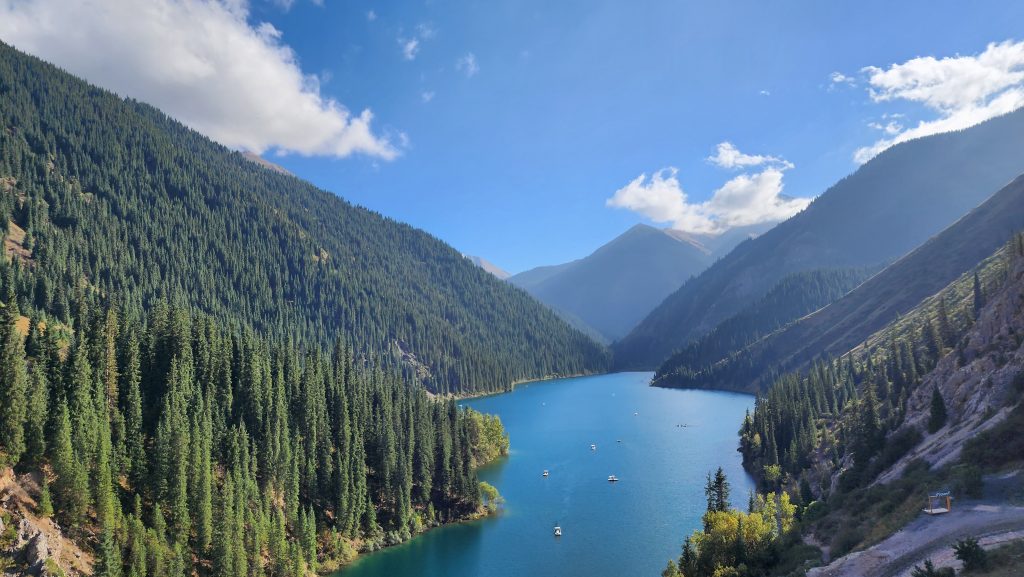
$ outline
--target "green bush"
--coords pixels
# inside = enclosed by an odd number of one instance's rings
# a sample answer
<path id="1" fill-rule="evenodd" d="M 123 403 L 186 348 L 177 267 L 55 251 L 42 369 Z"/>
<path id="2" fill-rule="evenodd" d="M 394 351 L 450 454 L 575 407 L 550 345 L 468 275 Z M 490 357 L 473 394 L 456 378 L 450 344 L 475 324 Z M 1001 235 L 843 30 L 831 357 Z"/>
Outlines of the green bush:
<path id="1" fill-rule="evenodd" d="M 988 560 L 986 551 L 980 545 L 974 537 L 958 541 L 954 546 L 955 557 L 963 563 L 965 572 L 969 572 L 983 570 L 988 567 Z"/>
<path id="2" fill-rule="evenodd" d="M 981 469 L 974 465 L 962 464 L 953 467 L 951 471 L 953 479 L 953 490 L 958 495 L 974 498 L 981 498 L 982 496 L 984 485 Z"/>
<path id="3" fill-rule="evenodd" d="M 829 507 L 822 501 L 813 501 L 804 509 L 803 516 L 803 521 L 807 523 L 812 523 L 822 518 L 829 513 Z"/>
<path id="4" fill-rule="evenodd" d="M 832 541 L 832 557 L 838 557 L 844 555 L 852 550 L 864 540 L 865 536 L 863 530 L 859 527 L 846 527 L 840 531 Z"/>
<path id="5" fill-rule="evenodd" d="M 912 577 L 955 577 L 955 569 L 948 567 L 935 568 L 930 558 L 924 562 L 924 567 L 915 566 L 912 572 Z"/>
<path id="6" fill-rule="evenodd" d="M 1010 462 L 1024 459 L 1024 435 L 1019 434 L 1024 428 L 1024 403 L 1017 405 L 1004 421 L 996 426 L 973 437 L 966 442 L 962 454 L 965 462 L 979 467 L 984 470 L 997 469 Z"/>

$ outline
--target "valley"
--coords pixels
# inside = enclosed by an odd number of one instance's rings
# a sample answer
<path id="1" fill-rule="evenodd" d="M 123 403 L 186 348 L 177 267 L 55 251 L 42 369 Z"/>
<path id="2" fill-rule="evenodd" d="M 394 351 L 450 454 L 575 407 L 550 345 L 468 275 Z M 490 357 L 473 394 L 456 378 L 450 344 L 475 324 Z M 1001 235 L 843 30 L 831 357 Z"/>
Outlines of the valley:
<path id="1" fill-rule="evenodd" d="M 1018 577 L 1024 571 L 1024 40 L 1014 40 L 1024 7 L 1002 0 L 971 3 L 748 4 L 654 1 L 650 3 L 422 2 L 377 3 L 288 0 L 17 1 L 0 8 L 0 577 L 623 577 Z"/>

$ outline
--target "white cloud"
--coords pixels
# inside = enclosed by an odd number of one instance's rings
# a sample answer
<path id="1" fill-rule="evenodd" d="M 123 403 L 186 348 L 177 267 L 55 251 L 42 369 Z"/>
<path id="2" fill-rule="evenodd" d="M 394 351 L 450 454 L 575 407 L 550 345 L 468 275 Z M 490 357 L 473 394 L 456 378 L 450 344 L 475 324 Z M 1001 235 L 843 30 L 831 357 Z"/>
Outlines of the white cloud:
<path id="1" fill-rule="evenodd" d="M 421 92 L 421 102 L 427 103 L 431 102 L 435 95 L 435 91 L 425 91 Z"/>
<path id="2" fill-rule="evenodd" d="M 371 22 L 376 20 L 378 16 L 377 17 L 377 13 L 373 10 L 369 10 L 366 14 L 366 16 L 367 20 Z"/>
<path id="3" fill-rule="evenodd" d="M 409 39 L 399 38 L 398 41 L 402 48 L 403 58 L 410 61 L 415 59 L 419 51 L 420 45 L 420 40 L 416 38 Z"/>
<path id="4" fill-rule="evenodd" d="M 436 35 L 436 30 L 431 24 L 425 23 L 416 25 L 414 33 L 409 39 L 399 35 L 397 40 L 402 50 L 403 58 L 410 61 L 414 60 L 418 54 L 422 46 L 422 42 L 428 40 L 433 39 Z"/>
<path id="5" fill-rule="evenodd" d="M 764 96 L 770 96 L 771 94 L 771 92 L 770 91 L 766 89 L 763 89 L 759 91 L 759 95 Z"/>
<path id="6" fill-rule="evenodd" d="M 833 90 L 841 86 L 856 86 L 856 79 L 837 71 L 831 73 L 829 77 L 830 79 L 829 90 Z"/>
<path id="7" fill-rule="evenodd" d="M 472 52 L 465 55 L 456 60 L 456 69 L 464 73 L 468 77 L 474 77 L 479 71 L 479 66 L 475 56 Z"/>
<path id="8" fill-rule="evenodd" d="M 868 67 L 863 70 L 868 75 L 869 95 L 874 102 L 903 101 L 918 103 L 935 112 L 938 117 L 921 121 L 915 126 L 892 133 L 870 145 L 856 150 L 854 157 L 856 162 L 863 163 L 895 144 L 938 133 L 963 129 L 1024 106 L 1024 42 L 990 43 L 982 53 L 972 56 L 957 56 L 938 59 L 931 56 L 915 58 L 888 68 Z"/>
<path id="9" fill-rule="evenodd" d="M 807 207 L 811 199 L 803 198 L 791 198 L 783 196 L 783 173 L 793 165 L 774 157 L 758 157 L 742 154 L 728 143 L 722 143 L 719 147 L 719 157 L 726 151 L 720 164 L 714 156 L 711 161 L 726 168 L 764 166 L 760 172 L 741 174 L 732 178 L 714 192 L 708 201 L 692 203 L 678 181 L 676 168 L 665 168 L 651 175 L 642 174 L 606 200 L 606 206 L 631 210 L 659 223 L 669 223 L 673 228 L 696 234 L 718 234 L 735 227 L 785 220 Z"/>
<path id="10" fill-rule="evenodd" d="M 774 165 L 780 168 L 785 169 L 793 168 L 793 164 L 779 157 L 760 155 L 749 155 L 741 152 L 731 143 L 727 141 L 723 141 L 716 146 L 716 155 L 707 157 L 706 160 L 720 167 L 730 169 L 744 168 L 765 165 Z"/>
<path id="11" fill-rule="evenodd" d="M 374 115 L 367 109 L 356 115 L 335 100 L 320 94 L 318 77 L 304 74 L 293 51 L 281 41 L 281 33 L 267 22 L 250 26 L 245 0 L 146 0 L 37 0 L 31 3 L 14 0 L 0 0 L 0 38 L 20 49 L 43 58 L 108 89 L 153 104 L 193 128 L 227 146 L 262 153 L 266 151 L 343 157 L 358 153 L 389 160 L 399 153 L 387 138 L 374 133 L 370 126 Z"/>

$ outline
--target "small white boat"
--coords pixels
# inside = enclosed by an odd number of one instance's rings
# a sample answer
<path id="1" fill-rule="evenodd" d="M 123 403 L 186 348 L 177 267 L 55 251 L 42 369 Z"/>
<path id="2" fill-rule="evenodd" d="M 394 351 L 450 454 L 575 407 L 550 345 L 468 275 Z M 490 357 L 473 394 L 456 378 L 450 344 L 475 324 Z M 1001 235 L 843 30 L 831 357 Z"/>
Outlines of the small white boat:
<path id="1" fill-rule="evenodd" d="M 634 412 L 634 416 L 638 416 L 638 412 Z"/>
<path id="2" fill-rule="evenodd" d="M 556 525 L 553 530 L 554 536 L 558 537 L 562 536 L 562 530 L 560 526 Z"/>
<path id="3" fill-rule="evenodd" d="M 622 441 L 623 440 L 619 439 L 618 438 L 617 443 L 622 443 Z"/>
<path id="4" fill-rule="evenodd" d="M 611 475 L 608 477 L 608 481 L 614 483 L 614 482 L 618 482 L 619 480 L 615 475 Z"/>
<path id="5" fill-rule="evenodd" d="M 594 450 L 596 450 L 596 444 L 591 444 L 590 448 L 591 448 L 592 452 Z"/>
<path id="6" fill-rule="evenodd" d="M 548 470 L 544 470 L 542 474 L 544 478 L 549 476 L 549 472 Z"/>

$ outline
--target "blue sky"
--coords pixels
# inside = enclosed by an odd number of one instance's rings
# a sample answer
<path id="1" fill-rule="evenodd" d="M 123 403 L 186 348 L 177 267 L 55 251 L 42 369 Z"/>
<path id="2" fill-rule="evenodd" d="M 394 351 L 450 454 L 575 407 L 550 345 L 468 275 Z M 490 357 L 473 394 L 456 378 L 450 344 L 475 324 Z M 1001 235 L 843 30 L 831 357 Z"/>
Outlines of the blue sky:
<path id="1" fill-rule="evenodd" d="M 993 42 L 1023 41 L 1024 4 L 1007 1 L 832 2 L 742 1 L 478 1 L 374 2 L 369 0 L 269 2 L 232 0 L 225 9 L 266 45 L 248 53 L 245 42 L 217 44 L 224 35 L 211 28 L 203 42 L 220 57 L 237 49 L 239 62 L 281 57 L 306 75 L 297 90 L 312 91 L 352 112 L 351 138 L 336 140 L 329 150 L 281 130 L 252 137 L 267 158 L 349 200 L 427 230 L 466 253 L 479 255 L 513 272 L 581 257 L 639 221 L 691 226 L 672 195 L 684 189 L 690 205 L 707 201 L 718 188 L 745 174 L 751 187 L 769 170 L 774 190 L 793 197 L 813 197 L 856 167 L 855 152 L 886 137 L 884 124 L 894 132 L 964 113 L 963 104 L 913 94 L 906 75 L 929 73 L 918 57 L 976 57 Z M 109 88 L 147 100 L 230 146 L 234 127 L 249 122 L 257 133 L 265 118 L 210 118 L 210 109 L 174 109 L 185 97 L 159 102 L 168 91 L 151 60 L 176 54 L 158 45 L 122 64 L 120 77 L 107 70 L 123 56 L 107 31 L 95 56 L 83 56 L 71 40 L 61 40 L 61 23 L 43 0 L 31 9 L 0 0 L 0 38 Z M 620 209 L 606 202 L 637 179 L 669 168 L 660 184 L 672 209 L 646 198 L 620 196 Z M 217 21 L 193 6 L 175 18 L 152 22 L 169 30 L 163 43 L 174 44 L 175 30 Z M 708 160 L 725 141 L 744 154 L 774 158 L 724 168 Z M 195 98 L 215 99 L 231 91 L 197 75 L 182 75 Z M 108 21 L 120 17 L 129 27 L 138 16 L 129 3 L 111 1 L 103 6 Z M 279 69 L 251 85 L 270 91 L 287 84 L 288 70 Z M 698 210 L 701 222 L 723 228 L 728 208 L 707 220 L 707 206 Z M 1013 60 L 1002 72 L 1019 88 L 1020 63 Z M 899 80 L 880 74 L 909 60 L 923 65 L 900 68 Z M 652 179 L 629 189 L 637 195 L 653 194 Z M 964 93 L 946 78 L 939 94 Z M 91 0 L 73 0 L 93 10 Z M 849 80 L 832 82 L 837 71 Z"/>

